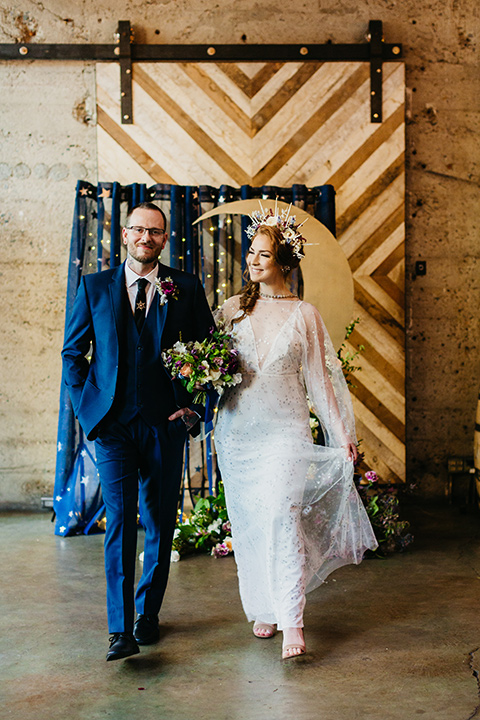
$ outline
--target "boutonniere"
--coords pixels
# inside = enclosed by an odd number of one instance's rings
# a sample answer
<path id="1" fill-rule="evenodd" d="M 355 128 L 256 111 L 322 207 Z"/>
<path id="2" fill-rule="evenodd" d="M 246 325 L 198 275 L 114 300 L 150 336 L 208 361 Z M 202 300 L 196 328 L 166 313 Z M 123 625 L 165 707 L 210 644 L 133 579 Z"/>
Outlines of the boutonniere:
<path id="1" fill-rule="evenodd" d="M 166 277 L 165 279 L 161 279 L 157 278 L 154 280 L 157 292 L 159 293 L 160 299 L 160 304 L 165 305 L 169 299 L 178 299 L 178 289 L 171 277 Z"/>

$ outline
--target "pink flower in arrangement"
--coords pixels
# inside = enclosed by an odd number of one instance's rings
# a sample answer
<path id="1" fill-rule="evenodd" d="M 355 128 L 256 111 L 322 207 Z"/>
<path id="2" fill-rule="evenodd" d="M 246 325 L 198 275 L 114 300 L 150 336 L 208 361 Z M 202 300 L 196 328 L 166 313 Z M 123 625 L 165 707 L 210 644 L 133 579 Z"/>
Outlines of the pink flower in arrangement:
<path id="1" fill-rule="evenodd" d="M 226 533 L 230 533 L 231 531 L 231 524 L 229 520 L 228 520 L 224 522 L 222 526 L 222 531 Z"/>
<path id="2" fill-rule="evenodd" d="M 367 471 L 365 474 L 365 478 L 370 482 L 372 483 L 377 482 L 378 478 L 378 477 L 375 471 Z"/>
<path id="3" fill-rule="evenodd" d="M 226 538 L 223 543 L 219 543 L 212 549 L 211 553 L 214 557 L 218 558 L 227 555 L 233 551 L 232 541 L 231 538 Z"/>

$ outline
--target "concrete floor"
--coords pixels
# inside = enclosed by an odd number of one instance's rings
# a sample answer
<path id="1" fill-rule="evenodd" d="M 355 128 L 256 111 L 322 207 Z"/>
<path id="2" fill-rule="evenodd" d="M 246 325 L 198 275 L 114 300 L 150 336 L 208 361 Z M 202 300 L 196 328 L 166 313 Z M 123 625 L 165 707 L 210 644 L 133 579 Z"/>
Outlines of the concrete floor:
<path id="1" fill-rule="evenodd" d="M 271 640 L 256 640 L 243 616 L 238 595 L 234 562 L 231 557 L 216 560 L 207 556 L 192 557 L 173 565 L 162 617 L 162 642 L 125 661 L 105 663 L 108 636 L 105 623 L 102 536 L 55 538 L 48 515 L 7 514 L 0 517 L 1 637 L 0 676 L 0 717 L 18 720 L 165 720 L 417 720 L 463 720 L 480 716 L 478 682 L 480 631 L 479 617 L 480 583 L 479 514 L 461 515 L 456 508 L 414 510 L 416 542 L 412 552 L 387 559 L 366 560 L 361 566 L 341 569 L 323 586 L 309 596 L 306 613 L 306 634 L 309 656 L 286 664 L 280 661 L 281 635 Z"/>

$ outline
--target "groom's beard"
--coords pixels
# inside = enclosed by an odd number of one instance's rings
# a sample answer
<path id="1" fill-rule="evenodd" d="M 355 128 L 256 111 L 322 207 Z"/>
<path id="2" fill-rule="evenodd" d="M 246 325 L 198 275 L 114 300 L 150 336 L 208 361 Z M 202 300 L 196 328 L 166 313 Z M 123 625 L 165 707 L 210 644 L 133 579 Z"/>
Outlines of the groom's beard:
<path id="1" fill-rule="evenodd" d="M 130 258 L 141 264 L 146 265 L 152 264 L 156 263 L 161 254 L 161 249 L 154 247 L 145 245 L 140 247 L 135 246 L 133 247 L 127 248 L 127 263 L 129 258 Z M 146 252 L 149 250 L 151 252 Z"/>

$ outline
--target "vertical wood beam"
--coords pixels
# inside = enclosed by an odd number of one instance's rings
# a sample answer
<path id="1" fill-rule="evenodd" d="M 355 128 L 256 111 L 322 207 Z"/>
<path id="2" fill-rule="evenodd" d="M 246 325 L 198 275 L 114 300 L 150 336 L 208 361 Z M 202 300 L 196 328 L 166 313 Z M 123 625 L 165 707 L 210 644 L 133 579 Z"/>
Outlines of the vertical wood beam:
<path id="1" fill-rule="evenodd" d="M 382 58 L 383 52 L 382 48 L 383 42 L 383 26 L 382 21 L 373 20 L 369 22 L 369 32 L 367 37 L 370 47 L 370 84 L 371 106 L 371 123 L 382 123 L 382 87 L 383 77 Z"/>
<path id="2" fill-rule="evenodd" d="M 120 81 L 121 103 L 121 124 L 133 124 L 133 104 L 132 81 L 132 63 L 131 44 L 133 39 L 131 25 L 129 21 L 119 21 L 117 34 L 119 45 Z"/>

